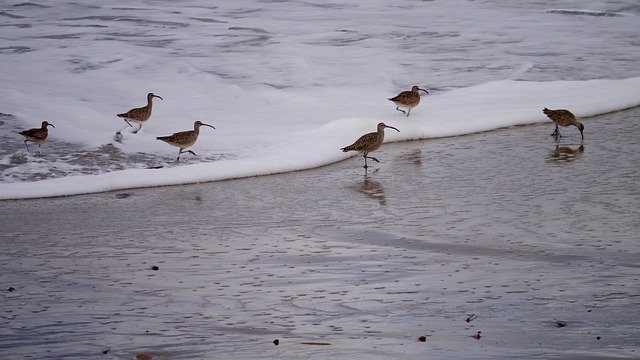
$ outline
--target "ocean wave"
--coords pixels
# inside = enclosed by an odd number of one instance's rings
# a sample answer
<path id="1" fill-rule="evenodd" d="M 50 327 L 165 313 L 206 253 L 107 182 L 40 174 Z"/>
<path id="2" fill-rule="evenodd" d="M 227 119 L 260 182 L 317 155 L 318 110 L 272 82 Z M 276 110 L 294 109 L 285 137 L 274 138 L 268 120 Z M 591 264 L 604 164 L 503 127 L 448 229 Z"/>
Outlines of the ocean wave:
<path id="1" fill-rule="evenodd" d="M 244 135 L 241 129 L 227 134 L 237 145 L 233 153 L 210 161 L 182 165 L 167 158 L 165 165 L 148 168 L 127 169 L 89 175 L 75 174 L 58 178 L 27 182 L 0 183 L 0 199 L 16 199 L 73 195 L 134 188 L 197 183 L 289 172 L 319 167 L 343 160 L 356 154 L 340 152 L 340 148 L 347 145 L 364 133 L 374 131 L 377 123 L 383 121 L 400 129 L 399 133 L 387 132 L 386 142 L 404 141 L 462 135 L 492 130 L 512 126 L 548 122 L 541 108 L 568 108 L 580 117 L 587 117 L 640 105 L 640 77 L 618 80 L 560 81 L 553 82 L 497 81 L 470 87 L 453 90 L 430 96 L 408 119 L 401 114 L 395 116 L 344 118 L 330 121 L 318 127 L 253 137 L 245 142 L 262 141 L 257 146 L 260 150 L 251 149 L 247 151 L 242 141 Z M 135 136 L 136 141 L 152 144 L 156 142 L 153 137 L 142 133 Z M 588 140 L 588 122 L 586 136 Z"/>

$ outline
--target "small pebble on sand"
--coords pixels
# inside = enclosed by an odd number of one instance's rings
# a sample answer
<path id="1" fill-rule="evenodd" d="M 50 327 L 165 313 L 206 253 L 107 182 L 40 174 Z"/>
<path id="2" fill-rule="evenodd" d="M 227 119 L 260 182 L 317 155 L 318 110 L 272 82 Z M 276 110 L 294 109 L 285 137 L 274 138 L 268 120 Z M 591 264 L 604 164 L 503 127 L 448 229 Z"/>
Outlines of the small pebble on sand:
<path id="1" fill-rule="evenodd" d="M 279 344 L 279 339 L 275 339 L 274 341 L 273 339 L 273 344 L 276 346 L 280 345 Z"/>
<path id="2" fill-rule="evenodd" d="M 427 339 L 426 336 L 421 336 L 417 339 L 421 342 L 426 342 Z"/>
<path id="3" fill-rule="evenodd" d="M 159 270 L 159 267 L 155 265 L 151 267 L 152 270 L 157 271 Z"/>

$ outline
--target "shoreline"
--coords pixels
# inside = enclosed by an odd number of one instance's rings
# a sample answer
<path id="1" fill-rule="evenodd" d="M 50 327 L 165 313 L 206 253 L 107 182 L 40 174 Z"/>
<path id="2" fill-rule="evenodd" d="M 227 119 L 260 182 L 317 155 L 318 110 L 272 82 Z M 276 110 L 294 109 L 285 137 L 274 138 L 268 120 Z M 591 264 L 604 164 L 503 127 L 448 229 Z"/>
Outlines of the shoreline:
<path id="1" fill-rule="evenodd" d="M 96 151 L 74 155 L 92 160 L 73 160 L 71 165 L 64 150 L 63 155 L 52 153 L 30 162 L 25 158 L 23 166 L 28 168 L 27 174 L 34 171 L 31 167 L 44 167 L 49 172 L 58 168 L 67 168 L 59 172 L 72 171 L 72 175 L 32 182 L 27 181 L 0 183 L 0 200 L 64 196 L 170 185 L 182 185 L 277 174 L 314 169 L 330 165 L 349 158 L 353 154 L 344 154 L 336 150 L 352 142 L 364 133 L 370 132 L 380 120 L 372 118 L 342 118 L 312 129 L 297 132 L 295 138 L 276 143 L 268 139 L 256 139 L 257 144 L 246 145 L 260 152 L 260 156 L 248 156 L 242 153 L 243 147 L 230 159 L 224 159 L 225 155 L 215 154 L 218 160 L 177 166 L 148 154 L 113 154 L 116 148 L 104 150 L 106 154 Z M 521 82 L 502 80 L 451 91 L 431 96 L 429 105 L 417 118 L 392 120 L 393 124 L 399 124 L 403 132 L 386 134 L 387 143 L 406 141 L 446 139 L 449 135 L 464 134 L 478 134 L 519 125 L 550 122 L 540 111 L 539 107 L 521 99 L 539 96 L 534 102 L 556 103 L 562 99 L 577 114 L 610 113 L 611 109 L 639 105 L 637 96 L 627 93 L 617 97 L 612 103 L 590 104 L 588 96 L 578 96 L 588 93 L 591 84 L 599 84 L 608 91 L 625 90 L 640 82 L 640 77 L 621 80 L 562 81 L 544 83 Z M 104 172 L 105 168 L 116 166 L 126 157 L 139 158 L 137 165 L 146 164 L 146 168 L 133 168 Z M 148 137 L 126 140 L 141 150 L 148 151 L 147 146 L 152 146 Z M 449 105 L 466 96 L 473 100 L 463 109 L 453 108 Z M 486 98 L 485 92 L 508 93 L 515 92 L 519 95 L 503 99 L 496 95 Z M 110 157 L 95 169 L 95 157 Z M 91 169 L 100 173 L 87 175 L 85 171 L 69 170 L 74 168 Z M 225 134 L 234 138 L 241 144 L 245 141 L 240 134 Z M 205 160 L 210 154 L 211 148 L 202 145 Z M 477 113 L 472 119 L 469 113 Z M 12 169 L 19 173 L 19 168 Z"/>
<path id="2" fill-rule="evenodd" d="M 587 119 L 583 149 L 573 144 L 580 134 L 569 131 L 559 145 L 550 136 L 552 125 L 532 126 L 453 138 L 386 144 L 373 155 L 382 161 L 365 176 L 360 157 L 307 171 L 191 185 L 139 189 L 55 198 L 5 201 L 0 222 L 0 270 L 3 274 L 4 302 L 2 352 L 8 357 L 100 358 L 129 359 L 142 352 L 156 359 L 261 358 L 445 359 L 450 358 L 636 358 L 638 350 L 636 331 L 640 316 L 628 309 L 637 307 L 640 272 L 636 239 L 639 202 L 640 108 Z M 323 342 L 331 345 L 313 346 L 304 343 Z M 478 330 L 483 334 L 479 341 L 472 337 Z"/>

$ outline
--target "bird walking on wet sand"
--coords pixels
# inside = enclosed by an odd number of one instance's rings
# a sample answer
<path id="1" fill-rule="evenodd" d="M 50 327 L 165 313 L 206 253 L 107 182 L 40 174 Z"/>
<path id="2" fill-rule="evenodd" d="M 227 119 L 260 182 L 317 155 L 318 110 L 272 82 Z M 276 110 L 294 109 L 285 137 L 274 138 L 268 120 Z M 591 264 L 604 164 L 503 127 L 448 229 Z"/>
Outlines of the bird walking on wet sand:
<path id="1" fill-rule="evenodd" d="M 555 124 L 555 131 L 551 135 L 555 137 L 556 141 L 562 137 L 559 131 L 559 125 L 564 127 L 572 125 L 577 127 L 581 134 L 582 141 L 584 139 L 583 132 L 584 128 L 583 124 L 577 121 L 575 115 L 569 111 L 565 109 L 560 109 L 552 110 L 547 108 L 543 108 L 543 113 L 547 115 Z"/>
<path id="2" fill-rule="evenodd" d="M 34 128 L 20 132 L 19 134 L 25 137 L 24 143 L 28 152 L 29 150 L 27 142 L 32 142 L 38 144 L 39 148 L 43 142 L 45 142 L 48 136 L 48 126 L 56 127 L 52 124 L 48 123 L 47 121 L 43 121 L 40 128 Z"/>
<path id="3" fill-rule="evenodd" d="M 352 144 L 348 146 L 341 149 L 343 152 L 354 151 L 362 152 L 365 160 L 364 168 L 367 169 L 368 167 L 367 163 L 367 159 L 371 159 L 379 163 L 379 160 L 373 157 L 369 157 L 368 153 L 376 150 L 382 145 L 384 138 L 384 129 L 389 128 L 393 129 L 399 132 L 397 128 L 382 123 L 377 124 L 377 132 L 368 133 L 362 136 Z"/>
<path id="4" fill-rule="evenodd" d="M 179 132 L 173 134 L 168 136 L 157 137 L 157 140 L 161 140 L 173 146 L 179 147 L 179 152 L 176 161 L 179 161 L 180 155 L 184 152 L 188 152 L 195 156 L 196 154 L 191 150 L 183 150 L 193 145 L 197 140 L 199 133 L 199 128 L 202 126 L 207 126 L 216 129 L 212 125 L 206 124 L 199 121 L 194 122 L 194 130 Z"/>
<path id="5" fill-rule="evenodd" d="M 393 101 L 397 105 L 396 110 L 406 113 L 407 118 L 409 115 L 411 110 L 417 106 L 420 102 L 420 95 L 419 91 L 423 91 L 428 94 L 428 91 L 417 86 L 413 86 L 410 91 L 403 91 L 396 96 L 387 100 Z M 400 107 L 406 108 L 407 111 L 400 109 Z"/>
<path id="6" fill-rule="evenodd" d="M 133 133 L 137 133 L 141 128 L 144 123 L 150 118 L 152 111 L 153 102 L 153 98 L 156 97 L 162 100 L 164 100 L 159 96 L 152 93 L 148 93 L 147 98 L 147 105 L 143 107 L 138 108 L 134 108 L 130 110 L 125 113 L 117 114 L 117 116 L 123 118 L 126 123 L 131 127 L 133 127 L 132 122 L 137 123 L 139 126 L 137 130 Z"/>

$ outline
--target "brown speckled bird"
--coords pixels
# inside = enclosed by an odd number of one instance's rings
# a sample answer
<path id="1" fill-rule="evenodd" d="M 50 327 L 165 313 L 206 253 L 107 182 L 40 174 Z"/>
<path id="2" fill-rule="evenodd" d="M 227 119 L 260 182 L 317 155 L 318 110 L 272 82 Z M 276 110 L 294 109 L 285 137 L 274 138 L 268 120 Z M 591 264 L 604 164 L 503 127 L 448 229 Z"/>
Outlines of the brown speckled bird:
<path id="1" fill-rule="evenodd" d="M 559 125 L 564 127 L 572 125 L 577 127 L 581 134 L 582 141 L 584 139 L 583 132 L 584 128 L 583 124 L 577 121 L 575 115 L 569 111 L 565 109 L 561 109 L 553 110 L 547 108 L 543 108 L 543 113 L 547 115 L 555 124 L 555 131 L 551 135 L 555 137 L 557 141 L 561 137 L 559 130 Z"/>
<path id="2" fill-rule="evenodd" d="M 180 155 L 184 152 L 188 152 L 193 155 L 197 155 L 191 150 L 184 151 L 184 149 L 189 147 L 193 145 L 197 140 L 199 133 L 199 128 L 202 126 L 206 126 L 216 129 L 212 125 L 206 124 L 199 121 L 194 122 L 194 130 L 179 132 L 173 134 L 168 136 L 157 137 L 157 139 L 165 142 L 173 146 L 179 147 L 179 152 L 176 161 L 179 161 Z"/>
<path id="3" fill-rule="evenodd" d="M 390 126 L 386 125 L 383 123 L 379 123 L 377 126 L 377 132 L 368 133 L 362 136 L 352 144 L 348 146 L 341 149 L 343 152 L 354 151 L 362 152 L 365 160 L 364 169 L 368 168 L 367 159 L 371 159 L 377 162 L 380 162 L 376 158 L 367 156 L 369 152 L 375 151 L 382 145 L 384 138 L 384 129 L 389 128 L 393 129 L 399 132 L 397 128 Z"/>
<path id="4" fill-rule="evenodd" d="M 133 133 L 137 133 L 141 128 L 144 123 L 150 118 L 152 111 L 152 105 L 153 107 L 152 98 L 156 97 L 162 100 L 164 100 L 159 96 L 152 93 L 147 94 L 147 105 L 143 107 L 137 108 L 132 109 L 125 113 L 117 114 L 117 116 L 123 118 L 128 125 L 132 127 L 131 122 L 137 123 L 140 127 Z"/>
<path id="5" fill-rule="evenodd" d="M 397 105 L 396 110 L 406 113 L 407 118 L 410 113 L 410 111 L 420 103 L 420 95 L 419 90 L 423 91 L 428 94 L 427 90 L 419 88 L 418 86 L 413 86 L 410 91 L 403 91 L 396 96 L 388 100 L 393 101 Z M 405 111 L 399 108 L 401 107 L 405 108 L 409 111 Z"/>
<path id="6" fill-rule="evenodd" d="M 43 142 L 45 142 L 48 136 L 48 126 L 56 127 L 52 124 L 48 123 L 47 121 L 43 121 L 40 128 L 34 128 L 20 132 L 19 134 L 25 137 L 24 143 L 28 152 L 29 150 L 27 142 L 32 142 L 38 144 L 39 148 Z"/>

